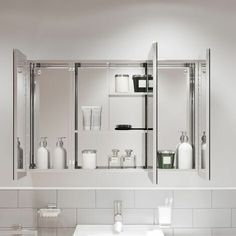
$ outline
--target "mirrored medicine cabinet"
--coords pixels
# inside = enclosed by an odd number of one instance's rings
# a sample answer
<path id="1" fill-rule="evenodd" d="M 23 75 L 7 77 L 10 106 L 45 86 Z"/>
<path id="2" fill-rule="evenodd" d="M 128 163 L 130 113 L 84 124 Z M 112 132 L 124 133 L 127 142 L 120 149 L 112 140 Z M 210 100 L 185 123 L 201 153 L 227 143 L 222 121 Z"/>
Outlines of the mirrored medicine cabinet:
<path id="1" fill-rule="evenodd" d="M 181 137 L 187 138 L 187 142 L 191 147 L 191 162 L 187 170 L 208 180 L 210 179 L 211 164 L 210 149 L 210 50 L 207 50 L 206 58 L 202 60 L 158 60 L 158 44 L 154 43 L 145 60 L 141 61 L 38 61 L 28 60 L 26 56 L 16 48 L 13 53 L 14 63 L 14 162 L 14 179 L 19 179 L 31 172 L 74 172 L 79 173 L 88 169 L 92 176 L 94 172 L 102 170 L 107 171 L 111 174 L 115 171 L 121 174 L 128 171 L 134 176 L 137 170 L 146 172 L 153 184 L 158 184 L 159 176 L 164 172 L 170 173 L 186 171 L 186 168 L 181 168 L 178 151 Z M 61 144 L 62 140 L 66 155 L 63 166 L 60 170 L 55 168 L 53 157 L 56 145 Z M 45 169 L 39 168 L 40 164 L 38 159 L 40 144 L 45 144 L 48 151 L 48 163 Z"/>

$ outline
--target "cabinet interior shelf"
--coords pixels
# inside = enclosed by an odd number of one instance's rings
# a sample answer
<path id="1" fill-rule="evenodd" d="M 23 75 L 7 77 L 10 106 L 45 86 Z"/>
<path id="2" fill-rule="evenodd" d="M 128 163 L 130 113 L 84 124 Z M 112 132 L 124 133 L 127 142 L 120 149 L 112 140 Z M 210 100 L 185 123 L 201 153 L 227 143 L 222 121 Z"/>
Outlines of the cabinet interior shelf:
<path id="1" fill-rule="evenodd" d="M 151 170 L 150 168 L 136 167 L 138 168 L 113 168 L 103 167 L 99 167 L 95 169 L 84 169 L 80 168 L 76 169 L 64 169 L 60 170 L 56 169 L 44 169 L 46 170 L 38 169 L 29 169 L 28 172 L 33 173 L 83 173 L 90 172 L 88 173 L 101 172 L 124 172 L 139 172 Z M 182 172 L 189 173 L 194 173 L 198 171 L 195 169 L 190 169 L 186 170 L 180 169 L 159 169 L 158 167 L 158 171 L 161 173 L 184 173 Z M 19 170 L 19 172 L 24 172 L 21 170 Z"/>
<path id="2" fill-rule="evenodd" d="M 140 133 L 145 133 L 147 130 L 144 128 L 130 128 L 132 129 L 124 130 L 114 130 L 116 129 L 112 130 L 78 130 L 80 131 L 76 130 L 73 132 L 77 133 L 81 133 L 80 134 L 84 133 L 89 134 L 123 134 L 133 132 L 131 133 L 135 132 Z M 154 130 L 151 128 L 147 129 L 150 130 Z"/>
<path id="3" fill-rule="evenodd" d="M 90 172 L 88 173 L 99 172 L 139 172 L 143 171 L 148 170 L 141 167 L 133 168 L 122 168 L 124 169 L 118 168 L 111 168 L 103 167 L 99 167 L 95 169 L 84 169 L 80 168 L 76 169 L 65 169 L 61 170 L 53 169 L 29 169 L 28 172 L 33 173 L 83 173 Z"/>
<path id="4" fill-rule="evenodd" d="M 138 92 L 134 93 L 111 93 L 110 92 L 109 97 L 144 97 L 145 95 L 152 96 L 154 96 L 150 93 L 142 92 Z"/>
<path id="5" fill-rule="evenodd" d="M 158 171 L 163 172 L 174 172 L 178 173 L 179 171 L 179 173 L 186 172 L 197 172 L 197 170 L 195 168 L 191 169 L 164 169 L 158 168 Z"/>

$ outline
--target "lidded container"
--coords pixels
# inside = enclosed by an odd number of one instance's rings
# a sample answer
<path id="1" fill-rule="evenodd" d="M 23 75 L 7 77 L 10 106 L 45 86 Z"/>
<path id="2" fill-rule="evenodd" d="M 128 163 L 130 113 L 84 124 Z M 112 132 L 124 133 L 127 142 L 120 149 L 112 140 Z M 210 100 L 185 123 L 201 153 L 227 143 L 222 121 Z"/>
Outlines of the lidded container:
<path id="1" fill-rule="evenodd" d="M 115 77 L 115 92 L 118 93 L 128 93 L 129 91 L 129 75 L 127 74 L 116 74 Z"/>
<path id="2" fill-rule="evenodd" d="M 152 92 L 153 90 L 153 76 L 151 75 L 133 75 L 132 80 L 133 78 L 134 90 L 136 92 Z M 148 81 L 148 86 L 147 84 Z"/>
<path id="3" fill-rule="evenodd" d="M 97 151 L 92 149 L 87 149 L 82 151 L 82 168 L 85 169 L 96 169 L 97 165 L 96 163 L 97 161 Z"/>
<path id="4" fill-rule="evenodd" d="M 174 168 L 174 162 L 175 156 L 175 152 L 170 150 L 162 150 L 158 151 L 158 168 L 163 169 L 170 169 Z"/>

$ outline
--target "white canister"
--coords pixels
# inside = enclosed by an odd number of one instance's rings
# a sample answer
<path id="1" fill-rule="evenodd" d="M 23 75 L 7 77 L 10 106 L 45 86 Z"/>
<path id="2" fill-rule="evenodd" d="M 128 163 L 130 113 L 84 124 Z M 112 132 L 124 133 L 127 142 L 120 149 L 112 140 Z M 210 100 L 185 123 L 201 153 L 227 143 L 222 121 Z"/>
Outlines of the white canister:
<path id="1" fill-rule="evenodd" d="M 83 150 L 82 153 L 82 168 L 85 169 L 96 169 L 96 163 L 97 151 L 95 150 Z"/>
<path id="2" fill-rule="evenodd" d="M 119 74 L 115 75 L 115 92 L 118 93 L 128 93 L 129 91 L 129 75 L 127 74 Z"/>

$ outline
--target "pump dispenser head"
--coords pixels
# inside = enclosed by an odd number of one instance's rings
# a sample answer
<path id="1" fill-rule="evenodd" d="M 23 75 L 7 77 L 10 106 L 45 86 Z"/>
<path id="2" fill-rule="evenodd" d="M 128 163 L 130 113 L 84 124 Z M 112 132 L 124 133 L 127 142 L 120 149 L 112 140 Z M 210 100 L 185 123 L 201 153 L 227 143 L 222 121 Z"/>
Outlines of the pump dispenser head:
<path id="1" fill-rule="evenodd" d="M 63 146 L 63 139 L 67 138 L 65 137 L 58 137 L 57 139 L 56 146 L 64 147 Z"/>
<path id="2" fill-rule="evenodd" d="M 204 131 L 202 136 L 201 139 L 202 143 L 206 143 L 206 132 Z"/>
<path id="3" fill-rule="evenodd" d="M 47 145 L 47 137 L 41 137 L 40 143 L 40 147 L 45 147 L 46 149 Z"/>
<path id="4" fill-rule="evenodd" d="M 188 142 L 189 139 L 187 135 L 187 132 L 185 132 L 181 131 L 182 134 L 181 135 L 180 139 L 181 143 L 186 142 Z"/>
<path id="5" fill-rule="evenodd" d="M 21 138 L 17 137 L 17 143 L 19 147 L 20 145 L 20 139 Z"/>

